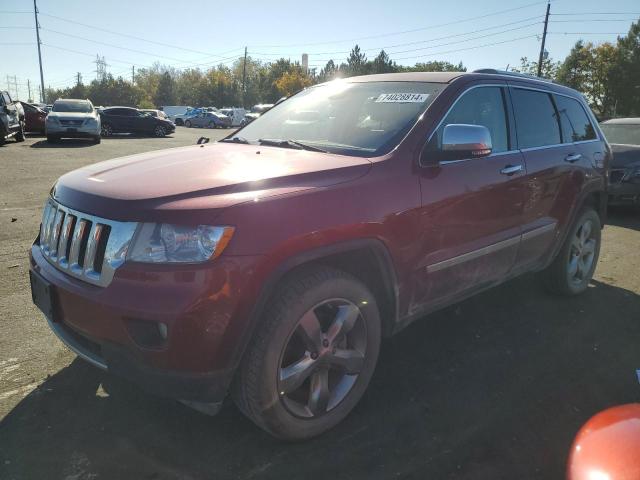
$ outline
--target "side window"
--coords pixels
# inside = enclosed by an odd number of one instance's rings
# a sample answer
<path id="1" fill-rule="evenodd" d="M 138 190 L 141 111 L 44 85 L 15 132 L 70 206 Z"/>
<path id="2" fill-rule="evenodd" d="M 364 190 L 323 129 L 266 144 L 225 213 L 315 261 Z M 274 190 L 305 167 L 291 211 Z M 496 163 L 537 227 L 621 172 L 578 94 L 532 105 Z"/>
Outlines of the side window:
<path id="1" fill-rule="evenodd" d="M 463 94 L 448 113 L 443 122 L 436 132 L 438 145 L 439 147 L 441 144 L 444 127 L 450 124 L 467 124 L 484 126 L 490 131 L 494 153 L 509 151 L 509 140 L 504 96 L 502 87 L 476 87 Z"/>
<path id="2" fill-rule="evenodd" d="M 552 102 L 550 94 L 538 91 L 514 88 L 512 94 L 519 148 L 529 148 L 560 144 L 561 140 L 559 124 L 555 108 Z"/>
<path id="3" fill-rule="evenodd" d="M 0 101 L 2 105 L 10 105 L 11 101 L 7 93 L 3 92 L 1 95 L 1 97 Z"/>
<path id="4" fill-rule="evenodd" d="M 588 116 L 585 112 L 583 107 L 577 100 L 556 94 L 555 98 L 561 124 L 563 136 L 563 141 L 566 143 L 597 139 L 596 134 L 593 126 Z"/>

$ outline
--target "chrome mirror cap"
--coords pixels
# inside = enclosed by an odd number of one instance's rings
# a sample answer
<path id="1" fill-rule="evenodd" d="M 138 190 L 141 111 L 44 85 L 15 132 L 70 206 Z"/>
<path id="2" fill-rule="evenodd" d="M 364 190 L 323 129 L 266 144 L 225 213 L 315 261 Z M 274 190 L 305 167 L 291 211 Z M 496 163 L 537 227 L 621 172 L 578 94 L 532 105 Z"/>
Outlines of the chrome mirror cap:
<path id="1" fill-rule="evenodd" d="M 490 132 L 485 126 L 464 124 L 450 124 L 445 126 L 442 138 L 442 151 L 447 153 L 447 157 L 454 156 L 458 158 L 473 158 L 486 156 L 491 154 L 492 150 L 492 142 Z"/>

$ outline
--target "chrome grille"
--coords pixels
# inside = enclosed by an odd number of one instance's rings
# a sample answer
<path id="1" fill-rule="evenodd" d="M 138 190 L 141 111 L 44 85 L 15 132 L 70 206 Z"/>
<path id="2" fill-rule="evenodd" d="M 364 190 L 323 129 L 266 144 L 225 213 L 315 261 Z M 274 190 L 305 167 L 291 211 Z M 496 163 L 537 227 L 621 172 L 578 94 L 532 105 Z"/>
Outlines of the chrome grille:
<path id="1" fill-rule="evenodd" d="M 127 251 L 136 229 L 138 223 L 113 221 L 87 214 L 65 207 L 50 199 L 45 205 L 43 213 L 40 234 L 40 249 L 46 259 L 57 268 L 72 276 L 99 286 L 107 286 L 111 281 L 116 269 L 124 263 Z"/>
<path id="2" fill-rule="evenodd" d="M 66 126 L 80 126 L 84 123 L 84 119 L 60 119 L 60 121 L 61 125 Z"/>

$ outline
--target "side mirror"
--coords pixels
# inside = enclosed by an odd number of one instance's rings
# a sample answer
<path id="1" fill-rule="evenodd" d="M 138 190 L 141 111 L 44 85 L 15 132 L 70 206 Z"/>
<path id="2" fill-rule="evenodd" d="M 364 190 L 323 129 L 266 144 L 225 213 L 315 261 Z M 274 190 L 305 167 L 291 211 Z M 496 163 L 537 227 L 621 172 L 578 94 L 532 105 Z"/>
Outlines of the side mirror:
<path id="1" fill-rule="evenodd" d="M 442 136 L 442 144 L 441 148 L 443 160 L 454 160 L 484 157 L 490 155 L 492 151 L 492 142 L 489 130 L 484 126 L 464 124 L 450 124 L 445 126 Z"/>

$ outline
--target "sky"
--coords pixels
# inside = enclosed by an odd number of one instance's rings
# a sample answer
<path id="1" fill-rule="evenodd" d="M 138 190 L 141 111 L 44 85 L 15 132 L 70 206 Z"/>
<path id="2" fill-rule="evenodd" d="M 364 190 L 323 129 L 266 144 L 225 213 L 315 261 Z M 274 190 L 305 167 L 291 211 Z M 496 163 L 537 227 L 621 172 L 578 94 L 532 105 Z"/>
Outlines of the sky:
<path id="1" fill-rule="evenodd" d="M 246 46 L 250 57 L 265 62 L 282 57 L 300 61 L 302 53 L 309 53 L 309 66 L 320 70 L 330 58 L 340 64 L 356 42 L 371 59 L 383 48 L 399 64 L 407 65 L 435 60 L 463 63 L 468 69 L 497 68 L 519 65 L 521 57 L 538 60 L 546 2 L 529 0 L 453 0 L 448 2 L 427 0 L 361 0 L 281 1 L 245 0 L 241 2 L 160 0 L 111 0 L 107 2 L 80 0 L 38 0 L 44 83 L 54 88 L 74 85 L 78 71 L 86 84 L 96 77 L 96 55 L 103 56 L 111 74 L 131 78 L 132 67 L 141 68 L 158 62 L 178 68 L 207 67 L 221 63 L 228 65 L 242 55 Z M 636 0 L 552 0 L 546 48 L 551 58 L 562 61 L 579 38 L 596 43 L 616 40 L 618 34 L 626 34 L 632 21 L 640 19 L 640 2 Z M 40 82 L 32 0 L 0 0 L 0 88 L 14 92 L 14 75 L 19 98 L 28 99 L 27 84 L 31 84 L 33 98 Z"/>

